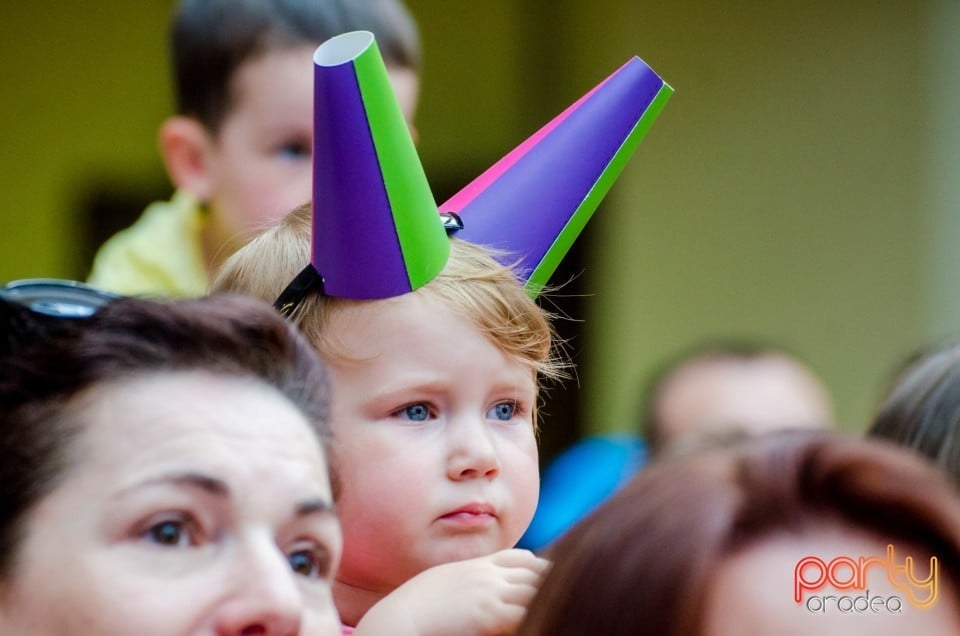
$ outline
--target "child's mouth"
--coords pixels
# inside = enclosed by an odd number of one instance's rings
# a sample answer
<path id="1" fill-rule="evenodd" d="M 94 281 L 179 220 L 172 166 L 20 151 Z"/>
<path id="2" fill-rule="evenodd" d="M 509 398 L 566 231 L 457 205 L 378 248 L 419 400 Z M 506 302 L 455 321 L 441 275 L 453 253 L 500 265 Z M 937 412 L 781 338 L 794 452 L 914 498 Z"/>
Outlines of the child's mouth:
<path id="1" fill-rule="evenodd" d="M 497 518 L 496 513 L 492 506 L 485 504 L 470 504 L 456 509 L 441 516 L 441 520 L 468 527 L 480 527 L 488 525 L 495 522 Z"/>

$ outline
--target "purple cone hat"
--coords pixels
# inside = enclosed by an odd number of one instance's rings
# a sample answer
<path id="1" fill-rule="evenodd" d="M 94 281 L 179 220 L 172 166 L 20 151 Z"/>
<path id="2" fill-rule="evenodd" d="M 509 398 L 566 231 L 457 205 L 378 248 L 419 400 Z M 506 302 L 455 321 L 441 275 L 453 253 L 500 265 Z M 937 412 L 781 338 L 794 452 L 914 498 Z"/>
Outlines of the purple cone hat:
<path id="1" fill-rule="evenodd" d="M 629 158 L 674 91 L 657 74 L 638 58 L 634 57 L 586 95 L 572 105 L 441 206 L 439 211 L 459 214 L 464 227 L 455 236 L 473 243 L 489 246 L 501 252 L 505 263 L 519 263 L 518 271 L 531 297 L 539 293 L 618 176 Z"/>
<path id="2" fill-rule="evenodd" d="M 385 298 L 411 292 L 433 279 L 443 269 L 449 254 L 449 242 L 412 139 L 388 79 L 386 70 L 372 33 L 359 31 L 334 37 L 320 46 L 314 54 L 314 152 L 312 265 L 320 275 L 325 295 L 358 299 Z"/>
<path id="3" fill-rule="evenodd" d="M 372 34 L 359 30 L 327 40 L 315 53 L 313 232 L 311 263 L 275 303 L 284 314 L 319 281 L 326 295 L 359 299 L 377 299 L 405 294 L 426 284 L 443 269 L 450 251 L 447 230 L 459 227 L 440 216 Z M 457 238 L 498 249 L 506 263 L 520 262 L 519 274 L 531 297 L 537 295 L 573 243 L 674 90 L 637 57 L 632 59 L 440 207 L 440 213 L 454 213 L 453 221 L 462 221 Z"/>

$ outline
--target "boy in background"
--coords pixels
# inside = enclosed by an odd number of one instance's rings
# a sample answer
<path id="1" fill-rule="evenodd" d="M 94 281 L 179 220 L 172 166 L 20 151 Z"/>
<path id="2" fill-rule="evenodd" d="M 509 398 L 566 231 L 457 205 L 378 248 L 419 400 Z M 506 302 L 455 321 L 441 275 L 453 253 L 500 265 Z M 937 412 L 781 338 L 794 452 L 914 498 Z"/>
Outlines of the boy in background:
<path id="1" fill-rule="evenodd" d="M 311 155 L 313 124 L 312 54 L 318 44 L 339 33 L 359 29 L 372 31 L 378 40 L 392 85 L 407 123 L 412 127 L 419 90 L 419 37 L 416 24 L 400 0 L 182 0 L 173 18 L 171 44 L 177 113 L 161 124 L 158 139 L 163 162 L 176 191 L 170 201 L 152 203 L 135 224 L 115 235 L 98 250 L 88 282 L 95 286 L 127 295 L 195 296 L 207 293 L 212 271 L 248 240 L 311 197 Z"/>

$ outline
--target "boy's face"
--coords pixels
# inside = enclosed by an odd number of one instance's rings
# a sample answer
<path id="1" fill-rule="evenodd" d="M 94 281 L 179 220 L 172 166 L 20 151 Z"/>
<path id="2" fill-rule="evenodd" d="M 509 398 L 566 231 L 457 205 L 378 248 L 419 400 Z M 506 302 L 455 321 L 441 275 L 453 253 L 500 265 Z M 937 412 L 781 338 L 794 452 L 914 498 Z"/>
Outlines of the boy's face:
<path id="1" fill-rule="evenodd" d="M 342 489 L 338 504 L 345 542 L 338 583 L 385 593 L 432 565 L 489 554 L 513 546 L 532 519 L 539 490 L 538 457 L 532 417 L 537 398 L 533 370 L 498 350 L 472 323 L 452 311 L 428 291 L 380 301 L 356 303 L 333 315 L 325 330 L 333 348 L 350 356 L 327 355 L 333 378 L 333 425 Z"/>
<path id="2" fill-rule="evenodd" d="M 295 207 L 310 201 L 312 192 L 313 66 L 312 56 L 315 48 L 311 45 L 270 51 L 245 63 L 238 69 L 231 85 L 232 106 L 216 135 L 210 138 L 207 159 L 208 198 L 211 214 L 203 239 L 207 259 L 218 263 L 262 230 L 274 224 Z M 412 123 L 418 92 L 417 74 L 407 69 L 398 69 L 388 72 L 407 121 Z"/>

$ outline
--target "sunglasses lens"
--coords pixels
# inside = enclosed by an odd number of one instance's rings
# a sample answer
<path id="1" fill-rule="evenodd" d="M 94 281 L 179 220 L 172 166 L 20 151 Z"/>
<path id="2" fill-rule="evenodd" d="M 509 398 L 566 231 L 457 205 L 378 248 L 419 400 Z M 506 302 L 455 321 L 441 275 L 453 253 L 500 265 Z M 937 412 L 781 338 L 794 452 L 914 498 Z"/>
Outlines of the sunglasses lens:
<path id="1" fill-rule="evenodd" d="M 119 296 L 73 281 L 50 279 L 28 279 L 13 282 L 0 288 L 0 297 L 9 302 L 15 302 L 28 307 L 33 311 L 44 315 L 61 318 L 84 318 L 93 315 L 99 307 Z"/>
<path id="2" fill-rule="evenodd" d="M 30 308 L 35 311 L 47 315 L 68 318 L 82 318 L 91 316 L 95 313 L 96 307 L 60 301 L 49 301 L 46 300 L 34 302 L 29 304 Z"/>

